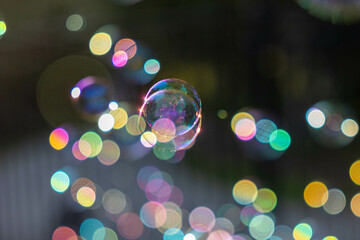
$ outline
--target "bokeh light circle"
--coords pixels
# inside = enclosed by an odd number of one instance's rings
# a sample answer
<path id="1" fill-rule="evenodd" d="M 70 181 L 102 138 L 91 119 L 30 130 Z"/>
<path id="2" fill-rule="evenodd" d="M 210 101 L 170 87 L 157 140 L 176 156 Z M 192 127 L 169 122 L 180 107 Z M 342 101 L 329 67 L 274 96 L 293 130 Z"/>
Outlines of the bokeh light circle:
<path id="1" fill-rule="evenodd" d="M 98 220 L 94 218 L 87 218 L 89 219 L 85 219 L 80 226 L 80 236 L 85 239 L 91 239 L 95 240 L 95 239 L 94 237 L 96 233 L 96 239 L 101 239 L 103 240 L 105 237 L 106 231 L 104 227 L 103 223 Z"/>
<path id="2" fill-rule="evenodd" d="M 358 134 L 359 128 L 358 124 L 355 120 L 351 119 L 346 119 L 342 122 L 341 126 L 341 130 L 345 136 L 350 137 L 354 137 Z"/>
<path id="3" fill-rule="evenodd" d="M 274 232 L 275 227 L 275 223 L 274 222 L 269 216 L 265 215 L 258 215 L 251 220 L 249 227 L 249 231 L 251 236 L 255 239 L 260 240 L 264 240 L 270 238 Z"/>
<path id="4" fill-rule="evenodd" d="M 96 195 L 93 189 L 89 187 L 83 186 L 85 187 L 81 187 L 77 192 L 76 197 L 77 201 L 81 206 L 86 207 L 90 207 L 94 204 L 96 199 Z"/>
<path id="5" fill-rule="evenodd" d="M 67 240 L 71 239 L 72 240 L 76 240 L 77 238 L 77 236 L 74 230 L 68 227 L 62 226 L 60 226 L 54 231 L 52 236 L 52 240 Z"/>
<path id="6" fill-rule="evenodd" d="M 346 205 L 346 198 L 344 193 L 339 189 L 330 189 L 328 192 L 329 196 L 327 201 L 326 202 L 323 206 L 324 210 L 329 214 L 334 215 L 338 214 L 343 211 Z"/>
<path id="7" fill-rule="evenodd" d="M 140 211 L 140 218 L 144 225 L 150 228 L 158 228 L 162 226 L 165 223 L 167 216 L 166 208 L 160 203 L 155 201 L 152 201 L 145 203 L 142 207 Z"/>
<path id="8" fill-rule="evenodd" d="M 190 212 L 189 218 L 189 222 L 191 227 L 195 230 L 202 233 L 207 232 L 209 232 L 215 225 L 215 216 L 211 209 L 210 209 L 206 207 L 198 207 L 194 209 Z"/>
<path id="9" fill-rule="evenodd" d="M 107 53 L 110 49 L 112 45 L 112 40 L 110 35 L 106 33 L 102 32 L 98 32 L 100 33 L 97 33 L 90 39 L 89 46 L 91 53 L 95 55 L 103 55 Z"/>
<path id="10" fill-rule="evenodd" d="M 258 190 L 258 193 L 253 205 L 256 210 L 260 212 L 265 213 L 273 211 L 277 204 L 277 199 L 276 195 L 271 189 L 263 188 Z"/>
<path id="11" fill-rule="evenodd" d="M 360 185 L 360 160 L 358 160 L 354 162 L 351 166 L 349 172 L 351 180 L 352 180 L 355 184 Z"/>
<path id="12" fill-rule="evenodd" d="M 5 33 L 7 29 L 7 27 L 4 21 L 0 21 L 0 36 L 5 34 Z"/>
<path id="13" fill-rule="evenodd" d="M 250 204 L 255 201 L 256 197 L 257 197 L 258 191 L 257 186 L 252 181 L 248 180 L 244 179 L 246 180 L 241 180 L 236 183 L 233 188 L 233 197 L 235 201 L 242 205 L 246 205 Z"/>
<path id="14" fill-rule="evenodd" d="M 62 128 L 57 128 L 51 132 L 49 139 L 50 144 L 54 149 L 59 150 L 63 149 L 68 143 L 69 139 L 69 138 L 68 134 L 66 130 Z"/>
<path id="15" fill-rule="evenodd" d="M 78 31 L 82 29 L 84 24 L 84 20 L 82 16 L 78 14 L 73 14 L 69 16 L 66 21 L 66 28 L 70 31 Z"/>
<path id="16" fill-rule="evenodd" d="M 325 123 L 326 118 L 325 115 L 320 109 L 316 108 L 310 108 L 306 113 L 306 119 L 309 125 L 313 128 L 317 129 L 322 127 Z"/>
<path id="17" fill-rule="evenodd" d="M 115 164 L 118 160 L 120 156 L 120 149 L 116 142 L 115 142 L 111 140 L 104 140 L 103 143 L 102 148 L 100 152 L 97 156 L 98 160 L 103 164 L 107 166 L 109 166 Z"/>
<path id="18" fill-rule="evenodd" d="M 65 172 L 61 171 L 56 171 L 52 176 L 50 182 L 52 187 L 54 191 L 61 193 L 66 191 L 68 188 L 70 184 L 70 180 L 68 175 Z"/>
<path id="19" fill-rule="evenodd" d="M 350 204 L 351 210 L 354 215 L 358 217 L 360 217 L 360 193 L 355 194 L 351 200 L 351 203 Z"/>
<path id="20" fill-rule="evenodd" d="M 235 133 L 239 139 L 243 141 L 248 141 L 255 137 L 256 131 L 256 125 L 254 121 L 250 119 L 246 118 L 243 118 L 238 121 L 235 126 Z"/>
<path id="21" fill-rule="evenodd" d="M 114 117 L 110 113 L 106 113 L 106 114 L 101 115 L 98 121 L 98 126 L 100 130 L 104 132 L 108 132 L 114 127 L 115 121 Z"/>
<path id="22" fill-rule="evenodd" d="M 310 225 L 306 223 L 300 223 L 294 228 L 293 232 L 293 236 L 295 240 L 310 240 L 313 234 L 313 233 L 312 229 Z"/>
<path id="23" fill-rule="evenodd" d="M 285 130 L 279 129 L 272 132 L 272 134 L 270 136 L 270 145 L 274 150 L 279 151 L 284 151 L 290 146 L 291 140 L 290 136 Z"/>
<path id="24" fill-rule="evenodd" d="M 146 73 L 151 74 L 155 74 L 159 72 L 160 68 L 160 64 L 157 60 L 153 59 L 150 59 L 146 61 L 144 65 L 144 69 Z"/>
<path id="25" fill-rule="evenodd" d="M 122 51 L 118 51 L 114 53 L 112 57 L 112 62 L 115 67 L 122 67 L 126 65 L 128 60 L 128 56 L 127 56 L 126 52 Z"/>
<path id="26" fill-rule="evenodd" d="M 324 205 L 328 199 L 329 195 L 327 187 L 323 183 L 318 181 L 314 181 L 314 182 L 309 183 L 306 187 L 304 191 L 304 197 L 305 201 L 310 207 L 314 208 L 318 208 Z"/>
<path id="27" fill-rule="evenodd" d="M 137 214 L 130 212 L 122 214 L 118 219 L 117 222 L 117 228 L 121 236 L 122 236 L 127 239 L 136 239 L 140 238 L 143 233 L 144 229 L 143 223 L 142 223 L 140 218 Z"/>

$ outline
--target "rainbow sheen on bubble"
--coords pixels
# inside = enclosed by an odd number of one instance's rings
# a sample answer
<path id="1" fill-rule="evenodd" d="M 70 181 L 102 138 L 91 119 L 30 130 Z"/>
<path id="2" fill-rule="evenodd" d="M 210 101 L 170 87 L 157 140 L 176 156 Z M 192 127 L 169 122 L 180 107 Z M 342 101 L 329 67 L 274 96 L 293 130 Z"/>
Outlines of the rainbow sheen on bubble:
<path id="1" fill-rule="evenodd" d="M 146 95 L 143 106 L 141 107 L 140 114 L 146 120 L 147 128 L 156 136 L 157 142 L 153 150 L 159 153 L 155 155 L 165 155 L 162 159 L 173 157 L 168 154 L 168 152 L 173 152 L 191 147 L 201 129 L 201 101 L 195 89 L 189 84 L 179 79 L 165 79 L 152 86 Z"/>

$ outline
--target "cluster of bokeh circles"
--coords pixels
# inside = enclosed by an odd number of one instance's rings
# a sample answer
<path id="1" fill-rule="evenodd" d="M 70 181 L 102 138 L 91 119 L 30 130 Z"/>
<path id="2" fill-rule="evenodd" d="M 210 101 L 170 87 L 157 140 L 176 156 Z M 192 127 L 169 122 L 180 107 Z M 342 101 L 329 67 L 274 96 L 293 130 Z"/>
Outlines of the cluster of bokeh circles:
<path id="1" fill-rule="evenodd" d="M 243 143 L 245 153 L 250 156 L 266 160 L 274 160 L 281 156 L 289 147 L 291 143 L 291 138 L 288 132 L 285 130 L 278 128 L 274 121 L 270 120 L 264 112 L 256 109 L 250 109 L 246 111 L 240 111 L 233 116 L 231 122 L 231 129 L 235 134 Z M 223 112 L 219 112 L 220 116 L 224 114 Z"/>
<path id="2" fill-rule="evenodd" d="M 116 227 L 105 226 L 106 222 L 95 218 L 85 218 L 77 229 L 61 225 L 53 231 L 52 240 L 93 240 L 148 239 L 147 230 L 155 230 L 162 234 L 163 240 L 285 240 L 289 239 L 304 240 L 313 238 L 313 229 L 310 222 L 302 221 L 293 227 L 278 224 L 274 212 L 278 202 L 277 194 L 270 188 L 258 188 L 255 180 L 243 178 L 234 185 L 232 192 L 233 202 L 225 203 L 216 210 L 203 205 L 188 209 L 183 206 L 185 196 L 180 187 L 175 185 L 171 175 L 152 165 L 143 166 L 138 172 L 133 173 L 132 167 L 119 161 L 120 157 L 135 160 L 141 158 L 151 151 L 158 159 L 173 163 L 177 163 L 183 159 L 186 151 L 193 146 L 201 130 L 202 118 L 202 104 L 198 93 L 192 86 L 183 80 L 172 78 L 159 81 L 151 87 L 144 98 L 142 106 L 138 109 L 128 102 L 118 101 L 116 95 L 111 77 L 101 64 L 86 57 L 73 56 L 65 59 L 61 59 L 46 70 L 38 87 L 39 108 L 45 119 L 52 125 L 57 127 L 50 133 L 49 142 L 53 149 L 60 150 L 68 147 L 78 164 L 94 158 L 104 167 L 115 167 L 121 163 L 121 168 L 118 175 L 135 176 L 137 185 L 146 199 L 139 209 L 134 208 L 135 197 L 120 187 L 113 187 L 106 190 L 90 179 L 83 176 L 72 166 L 64 166 L 53 173 L 50 179 L 50 185 L 56 193 L 68 193 L 71 203 L 82 209 L 96 210 L 101 208 L 107 217 Z M 154 79 L 160 69 L 160 62 L 153 58 L 153 53 L 144 45 L 129 38 L 122 38 L 119 29 L 115 26 L 110 24 L 101 27 L 90 37 L 89 48 L 92 55 L 108 63 L 120 78 L 130 84 L 143 85 Z M 248 108 L 240 111 L 233 116 L 230 123 L 232 131 L 241 142 L 245 155 L 264 160 L 275 160 L 285 153 L 291 144 L 291 137 L 287 131 L 278 127 L 279 123 L 274 116 L 261 110 Z M 327 101 L 322 101 L 312 106 L 305 115 L 310 130 L 316 141 L 323 145 L 333 147 L 342 147 L 352 142 L 358 132 L 358 125 L 352 109 L 343 104 Z M 64 79 L 62 72 L 72 73 L 71 67 L 80 69 L 85 65 L 94 70 L 89 74 L 81 72 L 66 77 L 72 81 L 66 96 L 77 114 L 84 120 L 97 123 L 97 127 L 85 125 L 92 129 L 87 131 L 65 124 L 57 124 L 55 112 L 64 113 L 57 107 L 63 104 L 57 101 L 55 106 L 47 103 L 50 86 Z M 306 204 L 313 208 L 323 208 L 328 214 L 335 215 L 341 213 L 346 205 L 345 194 L 339 189 L 335 188 L 328 190 L 325 184 L 319 181 L 313 181 L 305 188 L 304 197 Z M 86 27 L 86 19 L 78 14 L 72 14 L 66 21 L 66 28 L 71 32 L 83 31 Z M 355 184 L 360 185 L 360 161 L 355 161 L 350 169 L 350 177 Z M 360 192 L 351 198 L 351 211 L 360 218 Z M 0 36 L 6 32 L 6 24 L 0 21 Z M 225 119 L 228 113 L 221 109 L 218 113 L 219 118 Z M 123 181 L 116 181 L 118 185 L 129 184 L 131 177 Z M 336 236 L 325 236 L 322 240 L 336 240 Z"/>
<path id="3" fill-rule="evenodd" d="M 358 133 L 359 127 L 353 110 L 348 106 L 342 103 L 332 101 L 328 101 L 324 100 L 316 103 L 306 112 L 306 120 L 308 124 L 311 134 L 315 140 L 320 144 L 324 146 L 331 147 L 343 147 L 347 145 L 352 142 Z"/>

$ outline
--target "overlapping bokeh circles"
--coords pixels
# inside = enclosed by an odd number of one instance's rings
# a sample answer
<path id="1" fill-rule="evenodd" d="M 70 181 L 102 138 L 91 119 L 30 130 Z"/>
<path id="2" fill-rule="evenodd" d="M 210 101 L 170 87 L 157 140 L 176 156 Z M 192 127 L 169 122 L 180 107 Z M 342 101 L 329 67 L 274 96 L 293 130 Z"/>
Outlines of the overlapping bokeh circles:
<path id="1" fill-rule="evenodd" d="M 140 211 L 140 216 L 142 223 L 146 226 L 150 228 L 158 228 L 162 226 L 165 223 L 167 216 L 166 208 L 160 203 L 155 201 L 151 201 L 146 203 L 142 206 L 142 207 Z"/>
<path id="2" fill-rule="evenodd" d="M 69 123 L 76 124 L 83 123 L 83 120 L 94 121 L 98 121 L 98 115 L 93 116 L 95 110 L 97 115 L 101 111 L 107 109 L 101 104 L 105 101 L 108 105 L 107 96 L 111 96 L 113 90 L 110 75 L 108 71 L 104 65 L 98 61 L 89 57 L 76 55 L 72 55 L 57 60 L 48 66 L 41 76 L 37 84 L 37 103 L 40 111 L 45 120 L 53 127 L 57 127 L 64 123 Z M 76 83 L 90 76 L 95 76 L 81 83 L 88 86 L 85 92 L 81 92 L 81 86 L 77 88 Z M 92 96 L 93 90 L 96 95 Z M 96 81 L 101 78 L 100 82 Z M 72 92 L 75 87 L 76 90 Z"/>
<path id="3" fill-rule="evenodd" d="M 161 158 L 170 158 L 172 157 L 170 153 L 189 148 L 194 142 L 201 128 L 201 101 L 195 89 L 186 82 L 179 79 L 165 79 L 155 84 L 148 92 L 145 98 L 143 106 L 141 107 L 140 116 L 143 116 L 147 123 L 147 127 L 156 137 L 157 142 L 153 149 L 157 151 L 155 154 Z M 145 140 L 148 142 L 154 142 L 154 139 Z M 161 157 L 164 153 L 168 156 Z M 154 138 L 152 134 L 150 138 Z"/>
<path id="4" fill-rule="evenodd" d="M 344 209 L 346 205 L 346 198 L 344 193 L 339 189 L 330 189 L 328 192 L 328 198 L 326 202 L 323 206 L 323 208 L 328 214 L 335 215 L 341 213 Z"/>
<path id="5" fill-rule="evenodd" d="M 335 101 L 331 101 L 323 100 L 315 104 L 308 109 L 305 115 L 306 120 L 312 137 L 320 144 L 327 147 L 343 147 L 351 143 L 354 139 L 358 133 L 359 128 L 354 111 L 351 107 L 343 103 Z"/>
<path id="6" fill-rule="evenodd" d="M 310 207 L 314 208 L 318 208 L 323 206 L 326 202 L 328 200 L 329 194 L 328 190 L 325 184 L 321 182 L 317 181 L 313 181 L 307 185 L 304 191 L 304 197 L 305 201 Z"/>
<path id="7" fill-rule="evenodd" d="M 89 219 L 85 219 L 80 226 L 80 236 L 85 239 L 104 239 L 106 234 L 106 231 L 104 226 L 103 223 L 98 220 L 94 218 L 87 218 Z"/>
<path id="8" fill-rule="evenodd" d="M 252 108 L 243 108 L 232 117 L 231 124 L 231 128 L 232 130 L 240 141 L 240 145 L 245 155 L 246 155 L 252 159 L 265 161 L 269 161 L 277 159 L 288 149 L 291 143 L 291 139 L 289 133 L 282 129 L 278 129 L 277 125 L 269 118 L 275 118 L 274 115 L 263 110 Z"/>

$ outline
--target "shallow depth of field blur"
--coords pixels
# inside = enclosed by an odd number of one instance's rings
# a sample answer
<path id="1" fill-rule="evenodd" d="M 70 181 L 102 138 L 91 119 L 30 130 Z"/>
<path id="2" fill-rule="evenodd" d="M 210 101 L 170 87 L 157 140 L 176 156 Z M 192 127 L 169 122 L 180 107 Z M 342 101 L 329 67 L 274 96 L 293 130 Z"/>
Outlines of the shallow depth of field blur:
<path id="1" fill-rule="evenodd" d="M 141 0 L 17 1 L 3 0 L 0 4 L 0 142 L 0 239 L 22 240 L 119 240 L 123 239 L 206 240 L 310 240 L 358 239 L 360 235 L 360 162 L 359 118 L 360 114 L 360 0 L 280 0 L 276 1 L 256 0 L 197 0 L 189 1 Z"/>

